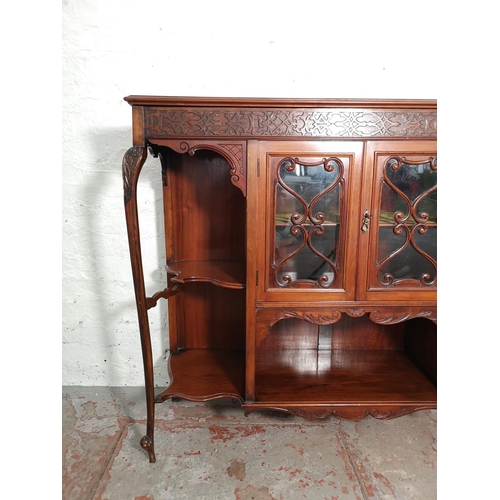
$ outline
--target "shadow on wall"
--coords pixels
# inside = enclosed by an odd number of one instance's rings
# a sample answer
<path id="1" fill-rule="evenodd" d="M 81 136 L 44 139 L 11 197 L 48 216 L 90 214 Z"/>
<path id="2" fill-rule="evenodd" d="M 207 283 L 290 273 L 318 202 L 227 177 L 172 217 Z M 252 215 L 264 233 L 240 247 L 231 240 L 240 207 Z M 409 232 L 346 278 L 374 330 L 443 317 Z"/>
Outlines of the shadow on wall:
<path id="1" fill-rule="evenodd" d="M 90 130 L 93 157 L 91 161 L 93 166 L 82 189 L 81 199 L 91 209 L 87 229 L 88 244 L 94 254 L 90 256 L 94 285 L 96 315 L 102 328 L 102 338 L 103 354 L 97 358 L 101 360 L 108 386 L 117 385 L 116 380 L 122 380 L 129 368 L 140 373 L 139 379 L 143 380 L 142 356 L 125 217 L 121 166 L 124 153 L 132 146 L 132 128 L 100 128 Z M 147 297 L 165 288 L 166 284 L 162 189 L 160 161 L 148 154 L 148 158 L 142 169 L 138 185 L 139 221 L 142 239 L 141 244 Z M 168 309 L 166 300 L 160 300 L 155 308 L 149 310 L 151 335 L 152 339 L 155 380 L 156 385 L 164 387 L 169 379 L 164 353 L 169 349 L 168 332 Z M 131 358 L 139 362 L 131 366 Z"/>

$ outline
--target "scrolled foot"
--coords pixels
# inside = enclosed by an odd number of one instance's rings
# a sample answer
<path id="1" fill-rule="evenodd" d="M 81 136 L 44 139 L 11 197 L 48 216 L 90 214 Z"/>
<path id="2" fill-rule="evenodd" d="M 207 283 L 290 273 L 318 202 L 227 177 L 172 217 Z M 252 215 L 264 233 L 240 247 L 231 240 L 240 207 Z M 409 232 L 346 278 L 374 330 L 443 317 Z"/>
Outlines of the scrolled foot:
<path id="1" fill-rule="evenodd" d="M 155 463 L 156 459 L 154 449 L 154 445 L 152 439 L 148 436 L 146 435 L 141 439 L 140 444 L 143 449 L 148 453 L 150 463 Z"/>

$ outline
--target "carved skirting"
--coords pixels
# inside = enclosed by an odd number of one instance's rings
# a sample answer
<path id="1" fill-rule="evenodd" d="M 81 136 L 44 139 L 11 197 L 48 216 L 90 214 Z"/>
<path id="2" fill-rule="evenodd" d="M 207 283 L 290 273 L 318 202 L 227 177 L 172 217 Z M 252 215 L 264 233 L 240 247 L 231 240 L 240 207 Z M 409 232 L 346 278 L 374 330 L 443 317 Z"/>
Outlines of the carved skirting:
<path id="1" fill-rule="evenodd" d="M 379 420 L 392 419 L 401 417 L 417 411 L 424 410 L 436 409 L 436 405 L 402 406 L 385 406 L 381 407 L 363 406 L 352 406 L 300 407 L 285 407 L 260 405 L 257 403 L 243 405 L 244 409 L 246 415 L 256 411 L 270 411 L 287 414 L 310 420 L 320 420 L 332 417 L 342 420 L 354 421 L 358 421 L 370 416 Z"/>
<path id="2" fill-rule="evenodd" d="M 302 137 L 329 138 L 333 137 L 354 138 L 382 137 L 386 138 L 409 137 L 422 137 L 435 138 L 437 134 L 437 112 L 424 110 L 406 111 L 402 110 L 384 111 L 375 111 L 359 109 L 288 109 L 214 108 L 183 108 L 145 107 L 144 112 L 144 129 L 147 138 L 162 137 L 239 137 L 261 138 L 272 137 Z"/>

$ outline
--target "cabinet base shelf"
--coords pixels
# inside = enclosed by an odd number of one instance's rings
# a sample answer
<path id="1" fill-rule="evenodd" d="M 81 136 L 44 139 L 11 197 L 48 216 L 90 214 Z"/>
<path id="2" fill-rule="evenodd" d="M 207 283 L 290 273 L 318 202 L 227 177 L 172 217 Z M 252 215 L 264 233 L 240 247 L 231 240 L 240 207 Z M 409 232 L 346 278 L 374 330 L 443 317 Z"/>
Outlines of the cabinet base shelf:
<path id="1" fill-rule="evenodd" d="M 191 401 L 208 401 L 223 398 L 229 398 L 244 402 L 244 378 L 245 356 L 244 351 L 233 349 L 189 349 L 170 354 L 169 365 L 170 376 L 172 381 L 169 387 L 155 397 L 155 402 L 160 403 L 168 399 L 183 399 Z"/>
<path id="2" fill-rule="evenodd" d="M 258 352 L 256 359 L 256 403 L 263 407 L 320 407 L 364 408 L 368 410 L 387 407 L 396 408 L 437 408 L 437 388 L 408 357 L 403 350 L 334 350 L 330 351 L 312 350 L 269 350 Z"/>

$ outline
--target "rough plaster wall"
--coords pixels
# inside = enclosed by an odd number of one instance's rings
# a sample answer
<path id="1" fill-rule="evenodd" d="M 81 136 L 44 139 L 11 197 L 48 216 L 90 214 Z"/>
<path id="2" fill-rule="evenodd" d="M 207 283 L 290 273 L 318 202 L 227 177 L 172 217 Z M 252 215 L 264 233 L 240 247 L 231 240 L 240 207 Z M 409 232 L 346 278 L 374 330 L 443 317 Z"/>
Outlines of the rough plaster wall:
<path id="1" fill-rule="evenodd" d="M 410 15 L 400 10 L 401 2 L 392 2 L 385 12 L 379 2 L 366 2 L 365 11 L 354 1 L 340 8 L 333 2 L 309 2 L 306 10 L 290 2 L 186 2 L 111 0 L 63 0 L 63 187 L 63 272 L 63 374 L 63 385 L 101 385 L 118 386 L 143 384 L 142 361 L 123 207 L 121 159 L 131 144 L 131 109 L 122 97 L 132 94 L 231 96 L 436 98 L 433 78 L 421 78 L 436 71 L 432 37 L 423 37 L 394 44 L 394 33 L 372 30 L 378 18 L 387 26 L 404 16 L 407 33 L 415 26 L 426 24 L 426 10 L 421 5 Z M 164 288 L 159 174 L 154 158 L 145 165 L 140 182 L 140 215 L 147 290 L 149 294 Z M 166 325 L 167 308 L 164 300 L 150 314 L 157 385 L 164 385 L 166 370 L 163 355 L 168 346 Z M 374 38 L 378 39 L 376 50 L 371 50 Z"/>

